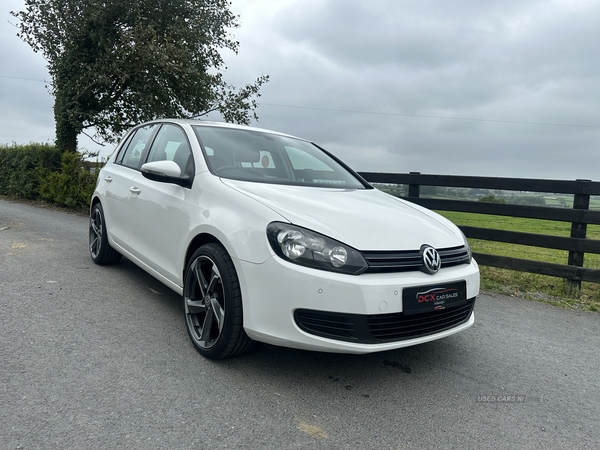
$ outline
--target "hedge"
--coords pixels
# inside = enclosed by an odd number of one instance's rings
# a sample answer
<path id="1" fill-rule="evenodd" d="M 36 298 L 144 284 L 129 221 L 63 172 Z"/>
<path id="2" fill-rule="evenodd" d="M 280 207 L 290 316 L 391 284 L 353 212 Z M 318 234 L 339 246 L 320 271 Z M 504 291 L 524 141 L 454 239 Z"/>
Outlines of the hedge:
<path id="1" fill-rule="evenodd" d="M 96 184 L 97 174 L 91 174 L 82 164 L 85 157 L 90 155 L 86 153 L 61 153 L 55 146 L 48 144 L 40 144 L 32 143 L 27 145 L 0 145 L 0 194 L 9 197 L 36 200 L 42 200 L 70 208 L 83 211 L 88 208 L 90 199 Z"/>

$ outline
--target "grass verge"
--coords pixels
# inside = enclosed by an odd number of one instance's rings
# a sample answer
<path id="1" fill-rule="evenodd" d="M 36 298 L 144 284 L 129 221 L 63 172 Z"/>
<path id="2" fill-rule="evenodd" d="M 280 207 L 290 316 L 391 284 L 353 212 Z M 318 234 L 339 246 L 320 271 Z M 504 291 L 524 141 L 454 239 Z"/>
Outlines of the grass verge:
<path id="1" fill-rule="evenodd" d="M 580 294 L 565 295 L 565 279 L 490 267 L 481 266 L 481 275 L 482 289 L 508 295 L 521 297 L 579 310 L 600 311 L 600 284 L 583 282 Z M 562 222 L 455 212 L 438 211 L 458 225 L 507 230 L 568 237 L 570 233 L 570 223 Z M 568 252 L 564 251 L 521 245 L 470 239 L 471 248 L 475 252 L 563 264 L 567 264 Z M 585 253 L 584 267 L 600 269 L 600 255 Z M 600 240 L 600 226 L 588 226 L 587 238 Z"/>

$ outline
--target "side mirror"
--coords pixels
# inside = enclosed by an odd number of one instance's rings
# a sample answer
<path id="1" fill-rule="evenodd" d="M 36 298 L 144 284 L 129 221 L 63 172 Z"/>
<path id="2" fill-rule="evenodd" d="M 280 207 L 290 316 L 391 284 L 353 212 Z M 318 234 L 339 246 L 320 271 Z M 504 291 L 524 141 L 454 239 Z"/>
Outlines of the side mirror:
<path id="1" fill-rule="evenodd" d="M 179 166 L 175 162 L 167 160 L 144 163 L 140 169 L 141 172 L 144 177 L 154 181 L 176 184 L 185 187 L 191 187 L 191 179 L 188 177 L 182 177 L 181 170 Z"/>

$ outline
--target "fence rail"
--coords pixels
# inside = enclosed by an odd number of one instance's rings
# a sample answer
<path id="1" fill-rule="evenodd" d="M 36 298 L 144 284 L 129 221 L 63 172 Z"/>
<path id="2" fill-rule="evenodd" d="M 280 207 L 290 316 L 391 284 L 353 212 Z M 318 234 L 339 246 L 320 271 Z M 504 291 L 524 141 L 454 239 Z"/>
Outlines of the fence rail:
<path id="1" fill-rule="evenodd" d="M 585 253 L 600 254 L 600 241 L 586 238 L 588 224 L 600 224 L 600 211 L 589 210 L 590 195 L 600 195 L 600 183 L 588 180 L 556 180 L 437 175 L 414 173 L 403 174 L 391 173 L 361 172 L 361 176 L 371 183 L 408 186 L 408 194 L 402 198 L 430 209 L 558 221 L 571 223 L 570 237 L 565 237 L 465 226 L 459 226 L 465 235 L 469 238 L 563 250 L 569 251 L 568 261 L 565 265 L 479 253 L 474 253 L 476 260 L 482 265 L 552 276 L 567 279 L 567 292 L 580 291 L 582 281 L 600 283 L 600 269 L 583 268 Z M 422 186 L 465 188 L 562 194 L 573 194 L 573 207 L 569 209 L 551 207 L 516 205 L 432 198 L 424 198 L 420 196 Z"/>
<path id="2" fill-rule="evenodd" d="M 104 164 L 104 162 L 96 161 L 84 160 L 86 161 L 82 161 L 82 166 L 86 169 L 91 173 L 94 173 L 100 170 L 100 169 Z"/>

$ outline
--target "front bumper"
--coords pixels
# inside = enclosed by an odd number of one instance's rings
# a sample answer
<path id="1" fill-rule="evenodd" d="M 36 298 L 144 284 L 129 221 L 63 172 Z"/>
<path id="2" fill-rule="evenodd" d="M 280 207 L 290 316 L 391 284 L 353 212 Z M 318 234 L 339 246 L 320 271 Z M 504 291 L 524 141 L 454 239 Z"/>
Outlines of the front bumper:
<path id="1" fill-rule="evenodd" d="M 448 336 L 469 328 L 474 323 L 473 304 L 479 292 L 479 269 L 474 259 L 471 264 L 446 268 L 433 275 L 416 272 L 346 275 L 313 269 L 293 264 L 274 256 L 261 265 L 238 260 L 234 261 L 240 282 L 244 312 L 244 327 L 247 334 L 254 340 L 280 346 L 319 351 L 345 353 L 366 353 L 389 350 L 419 344 Z M 430 328 L 432 314 L 410 317 L 422 321 L 415 326 L 421 327 L 408 334 L 397 333 L 383 340 L 373 336 L 373 332 L 364 328 L 365 324 L 384 322 L 397 324 L 406 321 L 403 312 L 402 291 L 406 288 L 462 281 L 466 282 L 467 305 L 463 307 L 462 315 L 447 322 L 447 326 Z M 358 333 L 328 334 L 306 325 L 307 313 L 310 320 L 329 315 L 335 322 L 340 318 L 358 325 Z M 452 312 L 449 307 L 444 313 Z"/>

